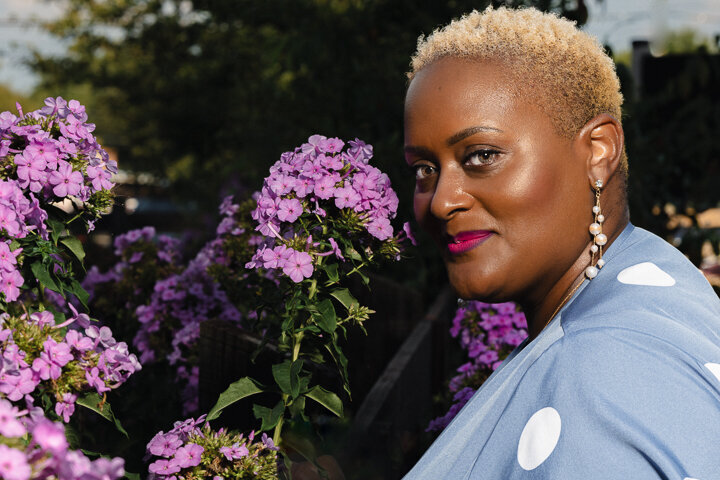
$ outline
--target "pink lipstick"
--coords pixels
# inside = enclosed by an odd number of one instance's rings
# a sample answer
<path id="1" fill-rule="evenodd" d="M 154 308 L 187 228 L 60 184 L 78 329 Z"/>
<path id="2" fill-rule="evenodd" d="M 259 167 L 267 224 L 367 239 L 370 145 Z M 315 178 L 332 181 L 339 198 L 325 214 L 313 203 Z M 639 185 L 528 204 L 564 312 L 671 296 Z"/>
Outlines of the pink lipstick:
<path id="1" fill-rule="evenodd" d="M 493 232 L 484 230 L 480 230 L 476 231 L 461 232 L 451 238 L 447 245 L 451 254 L 456 255 L 466 252 L 478 246 L 493 235 Z"/>

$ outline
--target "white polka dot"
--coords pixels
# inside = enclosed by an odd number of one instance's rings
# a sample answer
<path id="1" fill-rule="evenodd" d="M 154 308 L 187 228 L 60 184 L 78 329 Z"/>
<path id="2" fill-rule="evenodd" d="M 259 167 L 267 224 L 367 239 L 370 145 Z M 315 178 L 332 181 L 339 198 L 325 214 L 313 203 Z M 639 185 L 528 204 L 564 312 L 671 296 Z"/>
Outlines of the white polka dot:
<path id="1" fill-rule="evenodd" d="M 521 467 L 525 470 L 533 470 L 543 463 L 551 454 L 555 448 L 559 439 L 561 430 L 561 419 L 559 414 L 553 407 L 546 407 L 536 412 L 528 421 L 521 434 L 518 446 L 517 459 Z"/>
<path id="2" fill-rule="evenodd" d="M 676 283 L 674 278 L 653 263 L 649 262 L 644 262 L 624 269 L 618 274 L 617 278 L 621 283 L 633 285 L 654 286 L 672 286 Z"/>
<path id="3" fill-rule="evenodd" d="M 686 477 L 682 480 L 697 480 L 699 479 L 688 477 Z"/>
<path id="4" fill-rule="evenodd" d="M 705 367 L 720 381 L 720 364 L 716 363 L 712 363 L 708 362 L 710 363 L 705 363 Z"/>

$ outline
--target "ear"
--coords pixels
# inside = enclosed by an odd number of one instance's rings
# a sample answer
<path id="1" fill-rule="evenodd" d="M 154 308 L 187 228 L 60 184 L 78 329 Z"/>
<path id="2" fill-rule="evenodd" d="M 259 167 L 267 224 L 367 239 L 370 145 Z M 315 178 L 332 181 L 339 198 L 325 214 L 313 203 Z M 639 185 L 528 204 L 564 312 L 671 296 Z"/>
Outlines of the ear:
<path id="1" fill-rule="evenodd" d="M 601 180 L 606 185 L 618 169 L 621 162 L 624 149 L 624 133 L 620 122 L 610 114 L 603 113 L 593 118 L 581 129 L 576 138 L 584 148 L 587 158 L 587 174 L 591 187 L 595 184 L 596 180 Z"/>

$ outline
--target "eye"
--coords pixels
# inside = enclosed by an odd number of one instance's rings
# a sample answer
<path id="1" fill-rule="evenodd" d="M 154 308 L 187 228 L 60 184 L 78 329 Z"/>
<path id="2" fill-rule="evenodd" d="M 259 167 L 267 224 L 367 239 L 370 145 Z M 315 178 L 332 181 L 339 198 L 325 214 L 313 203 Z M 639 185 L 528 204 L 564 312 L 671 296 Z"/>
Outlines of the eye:
<path id="1" fill-rule="evenodd" d="M 493 164 L 496 160 L 500 152 L 496 150 L 490 149 L 481 149 L 472 152 L 467 155 L 464 160 L 464 164 L 471 166 L 485 166 Z"/>
<path id="2" fill-rule="evenodd" d="M 434 166 L 427 164 L 422 163 L 420 164 L 416 164 L 411 167 L 415 174 L 415 178 L 419 181 L 424 179 L 434 174 L 436 170 Z"/>

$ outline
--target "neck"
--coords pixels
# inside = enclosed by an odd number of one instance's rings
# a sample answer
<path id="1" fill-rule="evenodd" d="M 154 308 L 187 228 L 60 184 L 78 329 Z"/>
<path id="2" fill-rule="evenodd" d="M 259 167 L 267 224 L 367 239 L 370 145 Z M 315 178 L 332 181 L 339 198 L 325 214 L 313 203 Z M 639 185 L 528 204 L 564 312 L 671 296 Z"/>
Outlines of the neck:
<path id="1" fill-rule="evenodd" d="M 585 269 L 590 265 L 591 259 L 590 247 L 594 243 L 590 240 L 582 249 L 574 262 L 549 289 L 543 291 L 535 298 L 530 298 L 519 302 L 525 314 L 528 325 L 528 333 L 531 340 L 535 339 L 557 313 L 570 299 L 579 285 L 584 281 L 588 281 L 585 276 Z M 609 206 L 605 209 L 607 221 L 603 225 L 603 231 L 608 237 L 608 243 L 603 247 L 605 251 L 617 238 L 629 222 L 629 214 L 626 204 L 622 201 L 622 205 Z"/>

